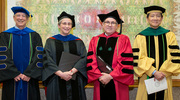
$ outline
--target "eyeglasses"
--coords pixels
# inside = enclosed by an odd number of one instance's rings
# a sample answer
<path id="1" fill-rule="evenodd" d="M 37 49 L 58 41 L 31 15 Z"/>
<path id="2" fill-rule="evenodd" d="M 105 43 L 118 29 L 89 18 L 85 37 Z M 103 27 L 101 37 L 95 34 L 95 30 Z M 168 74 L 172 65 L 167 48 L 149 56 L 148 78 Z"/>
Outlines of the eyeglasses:
<path id="1" fill-rule="evenodd" d="M 16 14 L 15 16 L 18 17 L 22 17 L 20 16 L 24 17 L 28 17 L 25 15 Z"/>
<path id="2" fill-rule="evenodd" d="M 104 24 L 109 26 L 111 23 L 112 26 L 116 26 L 117 24 L 117 22 L 111 22 L 107 21 L 103 23 L 106 23 Z"/>
<path id="3" fill-rule="evenodd" d="M 68 23 L 65 22 L 61 23 L 61 24 L 65 26 L 65 25 L 72 26 L 72 23 Z"/>

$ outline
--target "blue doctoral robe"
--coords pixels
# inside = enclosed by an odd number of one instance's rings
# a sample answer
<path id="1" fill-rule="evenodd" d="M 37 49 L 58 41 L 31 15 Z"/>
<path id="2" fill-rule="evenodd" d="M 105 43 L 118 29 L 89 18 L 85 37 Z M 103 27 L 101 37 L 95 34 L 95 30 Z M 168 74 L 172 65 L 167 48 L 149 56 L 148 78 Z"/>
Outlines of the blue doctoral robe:
<path id="1" fill-rule="evenodd" d="M 29 33 L 34 32 L 36 32 L 27 27 L 21 30 L 16 27 L 12 27 L 14 28 L 11 28 L 3 32 L 12 33 L 13 35 L 12 39 L 13 47 L 13 59 L 14 63 L 18 70 L 19 71 L 23 74 L 28 65 L 29 65 L 30 61 L 30 37 Z M 27 100 L 28 90 L 28 82 L 24 81 L 21 79 L 20 81 L 16 82 L 15 87 L 15 100 Z"/>

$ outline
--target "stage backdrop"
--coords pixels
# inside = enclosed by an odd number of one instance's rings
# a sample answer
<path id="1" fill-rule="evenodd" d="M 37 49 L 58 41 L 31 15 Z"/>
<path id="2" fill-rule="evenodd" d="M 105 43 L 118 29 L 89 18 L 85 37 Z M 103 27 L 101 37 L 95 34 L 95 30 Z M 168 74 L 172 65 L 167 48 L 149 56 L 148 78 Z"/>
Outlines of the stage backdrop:
<path id="1" fill-rule="evenodd" d="M 8 8 L 7 7 L 8 15 L 8 28 L 12 27 L 14 26 L 14 22 L 12 18 L 13 14 L 11 10 L 9 9 L 13 6 L 22 6 L 28 9 L 33 16 L 32 21 L 28 23 L 28 27 L 29 27 L 36 31 L 41 35 L 43 42 L 44 45 L 46 40 L 46 39 L 51 36 L 56 34 L 60 34 L 57 26 L 57 17 L 62 11 L 66 11 L 68 13 L 75 15 L 76 26 L 73 32 L 73 34 L 81 38 L 84 42 L 88 50 L 88 45 L 92 37 L 99 34 L 103 32 L 101 25 L 99 22 L 97 15 L 98 14 L 106 13 L 114 10 L 117 9 L 120 15 L 124 22 L 123 25 L 123 31 L 122 33 L 130 37 L 131 43 L 132 44 L 133 44 L 135 35 L 137 34 L 148 26 L 144 12 L 143 8 L 146 6 L 153 5 L 158 5 L 162 6 L 167 9 L 166 10 L 166 14 L 165 12 L 162 26 L 168 29 L 169 29 L 175 33 L 179 44 L 180 44 L 180 0 L 7 0 Z M 180 79 L 180 76 L 176 77 L 173 77 Z"/>

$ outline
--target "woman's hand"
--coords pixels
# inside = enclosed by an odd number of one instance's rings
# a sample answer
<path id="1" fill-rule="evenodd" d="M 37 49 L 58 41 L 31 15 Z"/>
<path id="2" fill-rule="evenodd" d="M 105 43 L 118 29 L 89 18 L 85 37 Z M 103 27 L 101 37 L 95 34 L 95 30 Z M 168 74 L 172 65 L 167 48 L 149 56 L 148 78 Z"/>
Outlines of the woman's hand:
<path id="1" fill-rule="evenodd" d="M 73 73 L 69 71 L 65 72 L 63 72 L 59 70 L 60 71 L 55 72 L 56 75 L 60 77 L 62 78 L 60 79 L 63 79 L 67 81 L 69 81 L 72 77 Z"/>
<path id="2" fill-rule="evenodd" d="M 73 68 L 69 71 L 74 74 L 78 72 L 79 71 L 75 68 Z"/>

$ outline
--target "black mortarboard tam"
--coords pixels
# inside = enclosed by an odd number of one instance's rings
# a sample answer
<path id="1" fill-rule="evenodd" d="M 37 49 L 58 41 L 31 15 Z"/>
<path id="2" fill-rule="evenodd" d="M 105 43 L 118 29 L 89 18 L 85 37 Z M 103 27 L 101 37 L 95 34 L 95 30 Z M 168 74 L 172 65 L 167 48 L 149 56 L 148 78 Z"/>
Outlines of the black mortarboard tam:
<path id="1" fill-rule="evenodd" d="M 106 18 L 110 18 L 109 17 L 113 18 L 118 22 L 116 23 L 121 24 L 120 33 L 119 34 L 123 33 L 122 32 L 122 23 L 124 23 L 119 16 L 119 15 L 117 10 L 115 10 L 106 14 L 98 14 L 98 16 L 102 23 L 103 22 L 104 22 Z"/>
<path id="2" fill-rule="evenodd" d="M 144 12 L 145 14 L 149 14 L 151 12 L 157 12 L 164 13 L 166 9 L 162 7 L 158 6 L 157 6 L 153 5 L 155 6 L 144 7 Z"/>
<path id="3" fill-rule="evenodd" d="M 63 18 L 70 18 L 72 21 L 72 28 L 75 27 L 75 22 L 74 15 L 71 15 L 67 13 L 64 11 L 57 17 L 58 21 L 58 22 Z"/>

